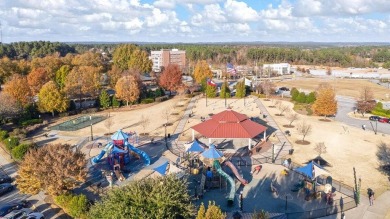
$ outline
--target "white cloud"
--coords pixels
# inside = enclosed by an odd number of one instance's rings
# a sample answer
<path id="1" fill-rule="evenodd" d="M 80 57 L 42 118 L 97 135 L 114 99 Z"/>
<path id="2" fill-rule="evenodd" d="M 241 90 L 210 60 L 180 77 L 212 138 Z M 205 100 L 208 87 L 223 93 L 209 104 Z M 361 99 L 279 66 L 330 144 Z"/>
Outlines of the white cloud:
<path id="1" fill-rule="evenodd" d="M 258 20 L 258 15 L 256 11 L 250 7 L 244 2 L 237 1 L 233 0 L 227 0 L 224 6 L 226 13 L 227 14 L 233 18 L 233 20 L 238 21 L 245 21 L 243 22 L 250 21 L 254 21 Z"/>

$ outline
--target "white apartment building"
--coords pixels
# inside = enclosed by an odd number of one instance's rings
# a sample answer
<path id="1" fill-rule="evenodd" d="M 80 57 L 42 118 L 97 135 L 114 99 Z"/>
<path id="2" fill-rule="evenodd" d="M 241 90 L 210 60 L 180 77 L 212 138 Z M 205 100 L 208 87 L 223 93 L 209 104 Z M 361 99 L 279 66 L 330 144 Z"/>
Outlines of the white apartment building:
<path id="1" fill-rule="evenodd" d="M 277 72 L 277 74 L 281 75 L 286 74 L 290 74 L 291 68 L 290 64 L 286 63 L 279 63 L 275 64 L 265 64 L 263 65 L 263 69 L 265 72 L 270 71 Z"/>

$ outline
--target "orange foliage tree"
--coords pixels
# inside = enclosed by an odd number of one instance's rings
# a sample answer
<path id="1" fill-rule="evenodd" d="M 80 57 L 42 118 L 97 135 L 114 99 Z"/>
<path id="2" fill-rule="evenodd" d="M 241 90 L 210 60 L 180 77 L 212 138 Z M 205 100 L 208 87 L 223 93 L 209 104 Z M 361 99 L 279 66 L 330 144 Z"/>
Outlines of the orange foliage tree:
<path id="1" fill-rule="evenodd" d="M 324 83 L 319 85 L 319 87 L 316 92 L 316 100 L 312 106 L 312 109 L 314 114 L 324 116 L 333 115 L 337 113 L 337 102 L 335 98 L 335 93 L 333 87 L 326 83 Z"/>
<path id="2" fill-rule="evenodd" d="M 48 73 L 48 78 L 49 76 L 50 80 L 54 80 L 55 78 L 55 74 L 56 72 L 62 65 L 63 64 L 59 56 L 59 54 L 52 54 L 54 55 L 49 55 L 42 58 L 34 58 L 31 63 L 31 65 L 32 69 L 39 68 L 41 67 L 46 69 Z"/>
<path id="3" fill-rule="evenodd" d="M 49 78 L 49 74 L 45 68 L 41 67 L 33 69 L 27 76 L 28 85 L 29 85 L 33 95 L 36 95 L 40 90 L 42 86 L 50 80 Z"/>
<path id="4" fill-rule="evenodd" d="M 126 101 L 126 104 L 129 105 L 129 102 L 134 102 L 139 99 L 140 93 L 140 85 L 141 83 L 140 78 L 133 74 L 130 74 L 119 79 L 115 87 L 116 95 L 119 99 Z"/>
<path id="5" fill-rule="evenodd" d="M 97 96 L 100 86 L 100 69 L 96 67 L 86 66 L 75 66 L 66 77 L 65 82 L 65 90 L 67 94 L 71 96 L 82 95 L 88 95 Z"/>
<path id="6" fill-rule="evenodd" d="M 209 66 L 205 60 L 202 60 L 197 63 L 195 67 L 194 74 L 195 81 L 198 83 L 200 83 L 207 78 L 212 78 L 213 75 Z"/>
<path id="7" fill-rule="evenodd" d="M 162 72 L 162 74 L 159 79 L 159 82 L 160 86 L 170 91 L 176 91 L 182 84 L 182 73 L 179 66 L 176 64 L 169 64 L 166 69 Z"/>
<path id="8" fill-rule="evenodd" d="M 27 78 L 18 74 L 14 74 L 11 78 L 5 85 L 4 92 L 5 92 L 12 96 L 17 102 L 23 106 L 25 106 L 32 102 L 32 97 L 31 90 L 28 84 Z"/>

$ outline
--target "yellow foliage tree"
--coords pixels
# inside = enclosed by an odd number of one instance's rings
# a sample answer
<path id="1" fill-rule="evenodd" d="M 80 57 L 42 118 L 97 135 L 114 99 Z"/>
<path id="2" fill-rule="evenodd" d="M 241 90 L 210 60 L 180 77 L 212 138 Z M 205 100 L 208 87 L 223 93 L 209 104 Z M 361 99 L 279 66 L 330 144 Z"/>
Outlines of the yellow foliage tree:
<path id="1" fill-rule="evenodd" d="M 317 90 L 316 100 L 312 106 L 313 113 L 316 115 L 327 116 L 329 115 L 333 115 L 337 113 L 337 102 L 335 98 L 335 93 L 333 88 L 328 84 L 320 84 L 319 88 Z"/>
<path id="2" fill-rule="evenodd" d="M 140 94 L 140 81 L 138 77 L 132 74 L 130 74 L 119 79 L 115 87 L 116 95 L 119 99 L 125 100 L 128 106 L 129 102 L 133 102 L 137 100 L 139 98 Z"/>
<path id="3" fill-rule="evenodd" d="M 195 67 L 194 74 L 195 81 L 198 83 L 200 83 L 207 78 L 212 78 L 213 75 L 209 66 L 205 60 L 201 60 L 203 61 L 198 61 L 198 62 Z"/>
<path id="4" fill-rule="evenodd" d="M 212 202 L 210 201 L 208 206 L 207 209 L 205 216 L 206 219 L 224 219 L 226 218 L 226 214 L 223 213 L 219 206 L 215 205 L 215 202 Z"/>
<path id="5" fill-rule="evenodd" d="M 61 112 L 65 112 L 67 109 L 69 105 L 69 101 L 68 100 L 61 91 L 60 91 L 55 82 L 51 81 L 49 81 L 42 87 L 38 95 L 39 100 L 38 105 L 38 107 L 39 111 L 44 112 L 51 112 L 54 117 L 54 111 Z"/>

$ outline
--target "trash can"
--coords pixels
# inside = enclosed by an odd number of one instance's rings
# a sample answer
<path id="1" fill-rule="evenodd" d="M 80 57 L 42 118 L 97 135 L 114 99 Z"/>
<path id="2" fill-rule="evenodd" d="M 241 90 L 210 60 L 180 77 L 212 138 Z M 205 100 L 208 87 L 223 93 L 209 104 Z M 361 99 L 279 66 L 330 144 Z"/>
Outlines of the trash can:
<path id="1" fill-rule="evenodd" d="M 263 115 L 264 120 L 267 116 L 268 115 Z"/>
<path id="2" fill-rule="evenodd" d="M 289 151 L 289 155 L 292 155 L 294 151 L 294 149 L 290 149 Z"/>
<path id="3" fill-rule="evenodd" d="M 169 139 L 171 136 L 171 134 L 169 132 L 167 136 Z"/>

